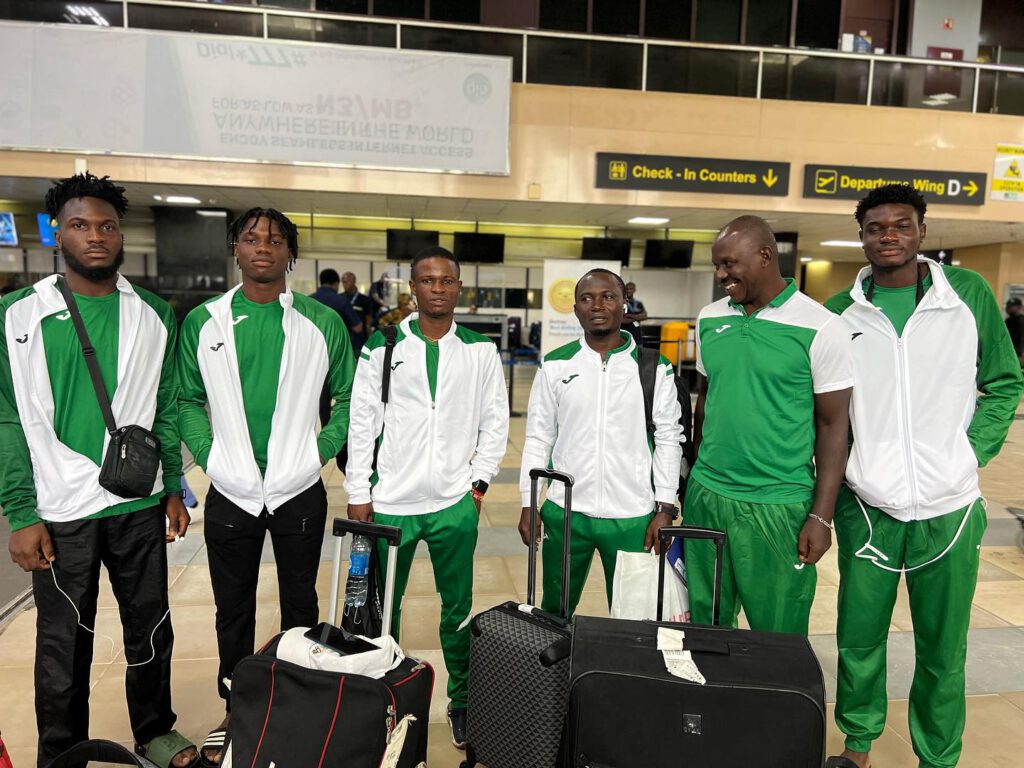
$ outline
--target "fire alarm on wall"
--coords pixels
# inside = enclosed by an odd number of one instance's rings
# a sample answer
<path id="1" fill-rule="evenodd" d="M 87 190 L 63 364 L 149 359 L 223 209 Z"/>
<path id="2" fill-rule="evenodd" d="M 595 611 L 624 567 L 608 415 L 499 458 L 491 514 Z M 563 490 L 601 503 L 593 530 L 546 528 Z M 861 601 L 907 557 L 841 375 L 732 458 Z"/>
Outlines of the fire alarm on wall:
<path id="1" fill-rule="evenodd" d="M 943 25 L 944 29 L 949 30 L 953 30 L 953 18 L 949 17 L 945 17 L 943 21 Z"/>

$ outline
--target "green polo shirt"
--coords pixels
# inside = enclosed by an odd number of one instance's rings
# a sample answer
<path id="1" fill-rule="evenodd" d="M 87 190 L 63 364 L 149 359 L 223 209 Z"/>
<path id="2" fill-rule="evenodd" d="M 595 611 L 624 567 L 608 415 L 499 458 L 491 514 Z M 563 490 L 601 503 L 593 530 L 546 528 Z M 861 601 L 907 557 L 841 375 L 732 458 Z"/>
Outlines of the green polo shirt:
<path id="1" fill-rule="evenodd" d="M 703 308 L 697 320 L 697 369 L 708 378 L 702 439 L 692 476 L 707 488 L 729 498 L 766 503 L 798 503 L 812 500 L 815 482 L 813 460 L 815 438 L 814 395 L 853 387 L 849 332 L 829 311 L 798 291 L 794 282 L 787 278 L 787 286 L 764 307 L 748 316 L 742 307 L 725 298 Z"/>

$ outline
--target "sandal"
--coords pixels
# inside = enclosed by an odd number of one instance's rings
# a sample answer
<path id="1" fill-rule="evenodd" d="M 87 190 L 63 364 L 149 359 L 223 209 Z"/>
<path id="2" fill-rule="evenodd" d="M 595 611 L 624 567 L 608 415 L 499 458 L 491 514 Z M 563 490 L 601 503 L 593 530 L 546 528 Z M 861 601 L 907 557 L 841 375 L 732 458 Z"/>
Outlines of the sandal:
<path id="1" fill-rule="evenodd" d="M 211 730 L 199 750 L 199 756 L 198 765 L 202 768 L 220 768 L 221 763 L 209 759 L 205 754 L 207 750 L 217 750 L 217 757 L 219 758 L 225 746 L 227 729 L 219 727 Z"/>
<path id="2" fill-rule="evenodd" d="M 175 768 L 174 758 L 189 749 L 195 749 L 195 744 L 175 730 L 171 730 L 170 732 L 154 739 L 146 746 L 135 744 L 135 752 L 161 768 Z M 192 768 L 199 765 L 199 755 L 197 750 L 197 757 L 182 768 Z"/>

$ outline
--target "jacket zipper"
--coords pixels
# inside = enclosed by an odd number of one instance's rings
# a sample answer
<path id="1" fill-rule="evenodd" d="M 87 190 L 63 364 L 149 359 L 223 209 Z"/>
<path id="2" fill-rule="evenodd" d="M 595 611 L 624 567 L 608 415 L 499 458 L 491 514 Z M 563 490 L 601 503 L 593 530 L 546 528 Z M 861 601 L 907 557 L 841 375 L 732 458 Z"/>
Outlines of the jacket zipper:
<path id="1" fill-rule="evenodd" d="M 602 417 L 606 413 L 607 372 L 609 351 L 601 361 L 601 375 L 599 379 L 598 413 L 598 445 L 596 466 L 603 475 L 604 457 L 605 427 L 606 420 Z M 597 514 L 604 515 L 604 483 L 603 479 L 597 483 L 598 493 Z"/>
<path id="2" fill-rule="evenodd" d="M 427 362 L 427 351 L 426 346 L 428 342 L 423 341 L 424 349 L 424 368 L 426 375 L 425 383 L 431 404 L 428 427 L 428 462 L 429 494 L 432 505 L 436 494 L 434 479 L 433 462 L 435 446 L 436 410 L 436 391 L 439 381 L 435 381 L 435 389 L 433 394 L 430 389 L 430 374 Z M 441 340 L 438 340 L 438 374 L 440 368 L 441 346 Z M 430 512 L 437 511 L 431 508 Z"/>

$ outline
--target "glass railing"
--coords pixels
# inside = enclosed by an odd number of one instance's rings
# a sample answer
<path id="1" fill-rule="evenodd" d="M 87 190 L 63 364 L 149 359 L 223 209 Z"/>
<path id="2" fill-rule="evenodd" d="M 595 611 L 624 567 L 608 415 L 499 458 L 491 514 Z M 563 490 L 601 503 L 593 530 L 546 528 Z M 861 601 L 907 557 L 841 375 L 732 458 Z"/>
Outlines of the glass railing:
<path id="1" fill-rule="evenodd" d="M 405 20 L 247 5 L 156 0 L 94 0 L 75 4 L 59 0 L 0 0 L 0 19 L 217 34 L 326 43 L 507 56 L 513 60 L 514 82 L 667 92 L 999 114 L 1024 115 L 1024 67 L 832 51 L 677 42 L 627 37 L 587 35 Z"/>

